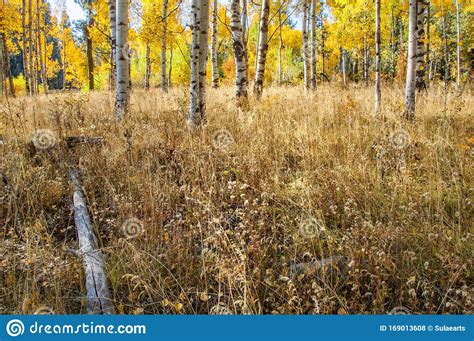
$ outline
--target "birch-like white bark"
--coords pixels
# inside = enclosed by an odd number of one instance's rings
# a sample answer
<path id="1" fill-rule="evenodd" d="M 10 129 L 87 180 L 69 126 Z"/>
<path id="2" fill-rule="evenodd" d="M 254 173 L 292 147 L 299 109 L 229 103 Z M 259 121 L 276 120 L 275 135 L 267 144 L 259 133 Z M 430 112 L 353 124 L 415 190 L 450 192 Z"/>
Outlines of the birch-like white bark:
<path id="1" fill-rule="evenodd" d="M 213 0 L 212 13 L 212 24 L 211 43 L 211 47 L 212 79 L 212 88 L 218 88 L 219 75 L 218 68 L 217 42 L 217 16 L 218 2 L 217 0 Z"/>
<path id="2" fill-rule="evenodd" d="M 311 66 L 311 89 L 316 90 L 317 85 L 316 54 L 316 4 L 317 4 L 316 0 L 311 0 L 311 13 L 310 17 L 311 27 L 310 33 L 311 53 L 311 58 L 310 62 Z"/>
<path id="3" fill-rule="evenodd" d="M 406 75 L 405 103 L 405 117 L 410 120 L 414 118 L 415 112 L 415 92 L 416 70 L 416 56 L 417 39 L 416 35 L 417 17 L 417 6 L 416 4 L 417 0 L 410 0 L 409 7 L 408 37 L 408 53 Z"/>
<path id="4" fill-rule="evenodd" d="M 416 9 L 417 9 L 417 13 L 416 30 L 415 28 L 416 36 L 416 76 L 415 87 L 419 90 L 426 89 L 425 74 L 426 67 L 425 66 L 425 42 L 424 44 L 425 36 L 425 30 L 424 26 L 425 20 L 426 0 L 417 0 Z"/>
<path id="5" fill-rule="evenodd" d="M 269 0 L 262 0 L 262 5 L 260 22 L 259 29 L 259 41 L 258 48 L 257 67 L 255 75 L 254 93 L 258 99 L 261 97 L 263 89 L 264 75 L 266 61 L 266 57 L 268 49 L 268 24 L 270 4 Z"/>
<path id="6" fill-rule="evenodd" d="M 241 3 L 242 8 L 241 19 L 242 34 L 243 40 L 243 47 L 244 57 L 245 61 L 244 61 L 246 69 L 246 74 L 245 76 L 247 80 L 247 83 L 249 83 L 248 62 L 248 49 L 247 45 L 248 39 L 247 20 L 248 22 L 247 0 L 242 0 Z"/>
<path id="7" fill-rule="evenodd" d="M 109 89 L 110 91 L 114 88 L 115 84 L 116 74 L 115 76 L 116 68 L 116 4 L 115 0 L 108 0 L 109 13 L 109 17 L 110 37 L 110 60 L 109 83 Z"/>
<path id="8" fill-rule="evenodd" d="M 209 24 L 209 0 L 193 0 L 192 5 L 192 14 L 193 18 L 192 35 L 191 68 L 190 97 L 190 110 L 188 118 L 188 122 L 191 127 L 198 127 L 205 119 L 205 91 L 206 75 L 207 55 L 208 51 L 207 44 Z"/>
<path id="9" fill-rule="evenodd" d="M 233 42 L 236 70 L 236 97 L 238 106 L 246 105 L 248 101 L 247 82 L 247 66 L 245 58 L 244 38 L 241 25 L 240 4 L 240 0 L 231 0 L 231 19 L 230 26 L 233 37 Z"/>
<path id="10" fill-rule="evenodd" d="M 205 121 L 206 93 L 206 79 L 208 56 L 208 42 L 209 20 L 209 13 L 210 5 L 209 0 L 201 0 L 201 24 L 199 34 L 199 43 L 200 47 L 199 54 L 199 97 L 201 116 L 201 122 Z"/>
<path id="11" fill-rule="evenodd" d="M 116 7 L 116 12 L 117 24 L 116 28 L 117 36 L 116 66 L 117 70 L 116 83 L 116 93 L 115 114 L 116 120 L 121 120 L 128 112 L 128 99 L 129 77 L 129 62 L 127 38 L 128 38 L 128 0 L 117 0 Z"/>

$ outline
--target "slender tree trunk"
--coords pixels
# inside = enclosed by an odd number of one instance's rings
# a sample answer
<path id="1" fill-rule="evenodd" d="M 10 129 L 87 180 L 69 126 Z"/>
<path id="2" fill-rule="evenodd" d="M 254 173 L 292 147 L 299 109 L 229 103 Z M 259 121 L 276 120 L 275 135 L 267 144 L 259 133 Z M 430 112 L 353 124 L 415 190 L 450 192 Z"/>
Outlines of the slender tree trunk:
<path id="1" fill-rule="evenodd" d="M 173 54 L 173 46 L 172 42 L 169 50 L 170 50 L 169 68 L 168 75 L 168 87 L 171 88 L 172 86 L 172 72 Z"/>
<path id="2" fill-rule="evenodd" d="M 345 48 L 342 48 L 341 51 L 342 64 L 343 82 L 344 87 L 346 84 L 347 79 L 346 78 L 346 68 L 347 56 Z"/>
<path id="3" fill-rule="evenodd" d="M 217 0 L 213 0 L 212 17 L 212 22 L 211 45 L 211 51 L 212 73 L 212 88 L 218 88 L 219 82 L 218 62 L 217 47 L 217 16 L 218 2 Z"/>
<path id="4" fill-rule="evenodd" d="M 391 62 L 392 80 L 395 79 L 396 75 L 396 70 L 395 49 L 395 21 L 394 10 L 394 6 L 392 3 L 391 8 L 391 34 L 390 38 L 391 54 Z"/>
<path id="5" fill-rule="evenodd" d="M 5 34 L 2 35 L 3 55 L 4 70 L 5 80 L 6 83 L 8 79 L 9 86 L 11 97 L 15 97 L 15 90 L 13 80 L 13 76 L 12 76 L 10 63 L 9 52 L 6 38 Z"/>
<path id="6" fill-rule="evenodd" d="M 117 57 L 116 64 L 117 73 L 116 78 L 116 93 L 115 114 L 116 120 L 121 120 L 124 116 L 128 114 L 129 88 L 129 59 L 127 46 L 128 32 L 128 0 L 117 0 L 116 16 L 117 25 L 116 29 L 117 47 L 116 53 Z"/>
<path id="7" fill-rule="evenodd" d="M 405 117 L 410 120 L 414 119 L 415 115 L 415 83 L 416 79 L 417 39 L 416 31 L 417 21 L 417 0 L 410 0 L 409 15 L 408 38 L 408 54 L 407 67 L 406 82 L 405 105 Z"/>
<path id="8" fill-rule="evenodd" d="M 316 0 L 312 0 L 311 3 L 311 13 L 310 17 L 311 27 L 310 33 L 311 32 L 310 36 L 311 46 L 311 62 L 310 60 L 311 68 L 311 88 L 316 91 L 317 85 L 317 81 L 316 58 L 316 4 L 317 4 Z"/>
<path id="9" fill-rule="evenodd" d="M 280 8 L 278 12 L 278 17 L 279 33 L 279 37 L 278 56 L 278 84 L 280 85 L 282 81 L 282 51 L 283 47 L 282 28 L 281 9 L 282 7 L 280 3 Z"/>
<path id="10" fill-rule="evenodd" d="M 445 67 L 444 71 L 445 71 L 444 77 L 446 88 L 449 82 L 450 74 L 449 51 L 447 34 L 446 29 L 447 31 L 446 14 L 443 9 L 442 26 L 442 30 L 444 46 L 444 59 Z"/>
<path id="11" fill-rule="evenodd" d="M 110 37 L 109 41 L 110 47 L 110 59 L 109 82 L 109 91 L 113 90 L 115 86 L 115 79 L 116 67 L 115 63 L 116 59 L 116 0 L 108 0 L 109 14 L 109 23 Z"/>
<path id="12" fill-rule="evenodd" d="M 459 0 L 455 0 L 456 6 L 456 31 L 457 53 L 457 73 L 456 84 L 458 89 L 460 89 L 461 79 L 461 43 L 460 22 L 460 7 Z"/>
<path id="13" fill-rule="evenodd" d="M 417 13 L 416 36 L 417 41 L 416 46 L 416 87 L 419 91 L 425 89 L 426 89 L 425 74 L 426 67 L 425 64 L 425 46 L 424 42 L 425 38 L 425 32 L 424 28 L 425 16 L 426 5 L 425 0 L 417 0 Z"/>
<path id="14" fill-rule="evenodd" d="M 146 44 L 145 63 L 145 90 L 149 90 L 150 88 L 150 81 L 151 71 L 150 52 L 150 46 L 148 41 Z"/>
<path id="15" fill-rule="evenodd" d="M 376 0 L 376 9 L 375 36 L 376 48 L 375 46 L 376 52 L 376 63 L 375 67 L 376 71 L 375 82 L 375 112 L 378 113 L 380 112 L 381 92 L 381 54 L 380 56 L 381 50 L 380 23 L 380 0 Z"/>
<path id="16" fill-rule="evenodd" d="M 207 44 L 209 24 L 209 0 L 193 0 L 192 5 L 193 24 L 192 31 L 191 75 L 190 94 L 190 109 L 188 122 L 191 127 L 198 127 L 201 123 L 205 122 L 205 89 L 206 75 L 207 53 L 208 51 Z"/>
<path id="17" fill-rule="evenodd" d="M 248 46 L 247 41 L 248 43 L 247 22 L 248 18 L 247 13 L 247 0 L 242 0 L 241 3 L 242 6 L 241 21 L 242 32 L 244 52 L 244 60 L 246 72 L 245 76 L 247 80 L 247 86 L 248 84 L 250 79 L 249 78 L 248 55 Z"/>
<path id="18" fill-rule="evenodd" d="M 199 99 L 201 107 L 201 122 L 205 121 L 206 101 L 206 75 L 207 71 L 208 51 L 208 42 L 209 20 L 209 12 L 210 4 L 209 0 L 201 0 L 201 27 L 199 33 L 200 44 L 199 67 L 199 85 L 200 89 L 199 94 Z"/>
<path id="19" fill-rule="evenodd" d="M 36 93 L 35 85 L 36 77 L 33 66 L 33 40 L 32 27 L 33 23 L 32 10 L 32 0 L 28 0 L 28 54 L 29 70 L 30 90 L 31 94 L 35 95 Z"/>
<path id="20" fill-rule="evenodd" d="M 268 24 L 270 4 L 270 0 L 262 0 L 262 5 L 260 22 L 259 29 L 259 39 L 258 50 L 257 67 L 255 76 L 254 93 L 258 99 L 261 97 L 263 91 L 264 75 L 266 60 L 267 53 L 268 49 Z"/>
<path id="21" fill-rule="evenodd" d="M 7 81 L 5 80 L 7 79 L 6 74 L 6 64 L 5 59 L 6 61 L 5 55 L 6 57 L 4 39 L 3 41 L 4 34 L 0 34 L 1 37 L 0 42 L 0 66 L 1 64 L 0 73 L 0 79 L 1 95 L 3 95 L 6 97 L 8 97 Z"/>
<path id="22" fill-rule="evenodd" d="M 363 79 L 366 85 L 367 87 L 368 85 L 368 68 L 367 44 L 367 40 L 364 34 L 363 43 Z"/>
<path id="23" fill-rule="evenodd" d="M 201 110 L 201 106 L 199 102 L 199 65 L 200 47 L 199 32 L 201 28 L 201 0 L 192 0 L 192 14 L 193 18 L 192 29 L 191 63 L 190 88 L 190 101 L 189 126 L 196 127 L 200 125 L 202 115 Z"/>
<path id="24" fill-rule="evenodd" d="M 431 79 L 431 66 L 432 64 L 430 58 L 430 31 L 431 11 L 431 7 L 430 0 L 428 0 L 426 4 L 427 6 L 427 17 L 426 22 L 427 20 L 426 39 L 427 40 L 426 47 L 426 53 L 425 64 L 426 70 L 425 68 L 425 73 L 428 73 L 426 81 L 426 85 L 427 89 L 429 87 L 429 83 Z"/>
<path id="25" fill-rule="evenodd" d="M 89 90 L 93 91 L 95 87 L 94 84 L 94 64 L 93 55 L 92 36 L 91 38 L 90 33 L 92 26 L 93 22 L 92 11 L 92 0 L 87 0 L 87 23 L 84 32 L 85 32 L 86 48 L 87 60 L 88 74 Z"/>
<path id="26" fill-rule="evenodd" d="M 62 62 L 61 64 L 63 76 L 62 81 L 62 89 L 65 89 L 66 85 L 66 79 L 67 65 L 67 61 L 66 56 L 67 58 L 66 49 L 66 41 L 65 34 L 63 39 L 62 46 Z"/>
<path id="27" fill-rule="evenodd" d="M 166 49 L 167 27 L 167 16 L 168 4 L 168 0 L 163 0 L 162 7 L 162 26 L 161 49 L 161 88 L 163 91 L 167 92 L 167 79 L 166 58 Z"/>
<path id="28" fill-rule="evenodd" d="M 321 71 L 323 75 L 323 77 L 326 77 L 325 70 L 325 30 L 323 13 L 324 11 L 324 2 L 325 1 L 321 0 L 320 5 L 320 11 L 321 31 L 321 54 L 322 60 Z"/>
<path id="29" fill-rule="evenodd" d="M 247 71 L 247 65 L 245 59 L 245 48 L 243 44 L 244 39 L 241 25 L 240 4 L 240 0 L 231 0 L 231 18 L 230 27 L 232 31 L 236 70 L 236 98 L 238 107 L 247 107 L 248 103 L 247 78 L 246 79 Z"/>
<path id="30" fill-rule="evenodd" d="M 38 48 L 39 60 L 40 68 L 41 82 L 43 86 L 44 93 L 47 94 L 48 92 L 48 88 L 45 67 L 43 63 L 42 45 L 41 42 L 41 28 L 40 24 L 41 20 L 40 9 L 40 5 L 41 5 L 39 0 L 36 1 L 37 9 L 36 7 L 37 23 L 37 34 Z"/>
<path id="31" fill-rule="evenodd" d="M 304 71 L 304 81 L 305 89 L 310 89 L 310 62 L 308 52 L 308 14 L 309 10 L 308 5 L 308 0 L 304 0 L 303 6 L 302 39 L 302 51 Z"/>

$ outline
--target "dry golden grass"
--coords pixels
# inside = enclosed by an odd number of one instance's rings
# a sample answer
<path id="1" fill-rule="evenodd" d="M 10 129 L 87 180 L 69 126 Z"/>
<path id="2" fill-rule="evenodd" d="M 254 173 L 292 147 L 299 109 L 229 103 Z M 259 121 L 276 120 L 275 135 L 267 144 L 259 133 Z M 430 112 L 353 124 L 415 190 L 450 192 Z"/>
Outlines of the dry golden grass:
<path id="1" fill-rule="evenodd" d="M 132 95 L 132 114 L 119 125 L 112 116 L 113 97 L 110 93 L 62 94 L 0 102 L 3 136 L 1 170 L 8 182 L 2 189 L 0 268 L 0 313 L 31 313 L 44 305 L 59 313 L 85 313 L 84 282 L 81 260 L 69 250 L 77 248 L 71 205 L 71 187 L 67 174 L 68 166 L 79 166 L 93 222 L 106 258 L 111 290 L 118 313 L 200 313 L 284 313 L 288 314 L 369 313 L 384 314 L 401 305 L 414 313 L 472 313 L 472 224 L 474 129 L 472 88 L 459 95 L 450 92 L 446 114 L 441 86 L 418 98 L 418 118 L 413 124 L 400 121 L 403 104 L 403 87 L 383 88 L 383 120 L 373 117 L 373 89 L 354 85 L 348 88 L 321 86 L 313 97 L 300 87 L 266 89 L 262 102 L 251 101 L 252 110 L 246 113 L 235 110 L 232 87 L 208 91 L 208 124 L 194 133 L 186 126 L 187 88 L 175 88 L 168 94 L 136 90 Z M 75 135 L 104 136 L 104 147 L 82 146 L 70 151 L 61 143 L 63 137 Z M 35 128 L 52 130 L 59 143 L 50 150 L 36 150 L 30 142 Z M 130 218 L 138 219 L 142 233 L 127 237 L 122 225 Z M 336 255 L 339 260 L 320 269 L 303 266 Z"/>

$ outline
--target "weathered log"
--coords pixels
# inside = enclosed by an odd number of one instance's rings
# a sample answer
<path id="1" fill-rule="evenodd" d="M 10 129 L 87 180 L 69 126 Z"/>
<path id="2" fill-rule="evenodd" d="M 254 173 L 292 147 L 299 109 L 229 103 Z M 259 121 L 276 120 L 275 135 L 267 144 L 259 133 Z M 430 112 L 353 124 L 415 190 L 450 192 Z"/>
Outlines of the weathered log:
<path id="1" fill-rule="evenodd" d="M 84 268 L 86 280 L 87 300 L 87 308 L 89 313 L 96 314 L 113 314 L 114 310 L 113 303 L 110 297 L 109 289 L 106 275 L 104 258 L 98 247 L 98 243 L 96 238 L 88 211 L 84 194 L 78 172 L 74 169 L 69 169 L 69 175 L 73 185 L 73 202 L 74 216 L 79 245 L 79 252 L 83 259 Z"/>

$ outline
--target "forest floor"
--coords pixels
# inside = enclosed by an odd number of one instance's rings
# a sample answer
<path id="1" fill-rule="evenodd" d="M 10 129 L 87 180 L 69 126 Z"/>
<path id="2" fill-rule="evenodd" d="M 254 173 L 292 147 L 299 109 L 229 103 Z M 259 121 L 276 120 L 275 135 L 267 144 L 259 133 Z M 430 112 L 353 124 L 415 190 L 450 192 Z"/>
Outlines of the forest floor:
<path id="1" fill-rule="evenodd" d="M 357 85 L 347 87 L 321 85 L 314 96 L 299 87 L 268 87 L 260 103 L 251 98 L 250 110 L 244 113 L 234 108 L 234 88 L 208 89 L 207 126 L 194 132 L 187 127 L 188 88 L 175 88 L 165 95 L 159 90 L 132 92 L 131 113 L 123 123 L 115 123 L 112 112 L 114 96 L 106 92 L 58 94 L 0 101 L 1 134 L 0 289 L 0 313 L 32 313 L 43 307 L 58 313 L 86 313 L 84 278 L 81 260 L 72 250 L 78 249 L 72 209 L 72 189 L 67 170 L 71 166 L 80 170 L 91 215 L 106 260 L 111 292 L 117 313 L 145 314 L 262 314 L 383 314 L 392 312 L 433 313 L 472 313 L 472 255 L 474 123 L 474 96 L 470 87 L 461 94 L 449 92 L 446 112 L 442 87 L 433 87 L 417 98 L 417 121 L 408 124 L 399 118 L 404 106 L 402 85 L 383 87 L 383 120 L 373 115 L 373 88 Z M 65 148 L 64 136 L 103 136 L 103 146 L 89 145 Z"/>

